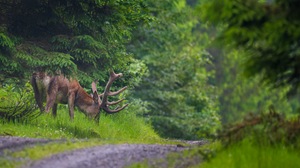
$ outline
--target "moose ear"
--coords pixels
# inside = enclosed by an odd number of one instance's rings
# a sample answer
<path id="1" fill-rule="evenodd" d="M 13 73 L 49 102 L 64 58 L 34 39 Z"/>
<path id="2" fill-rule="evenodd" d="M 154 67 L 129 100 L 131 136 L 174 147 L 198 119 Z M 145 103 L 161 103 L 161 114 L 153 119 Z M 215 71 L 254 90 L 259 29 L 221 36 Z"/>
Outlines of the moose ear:
<path id="1" fill-rule="evenodd" d="M 95 90 L 93 93 L 93 99 L 95 103 L 96 103 L 100 102 L 97 100 L 99 99 L 98 94 Z"/>

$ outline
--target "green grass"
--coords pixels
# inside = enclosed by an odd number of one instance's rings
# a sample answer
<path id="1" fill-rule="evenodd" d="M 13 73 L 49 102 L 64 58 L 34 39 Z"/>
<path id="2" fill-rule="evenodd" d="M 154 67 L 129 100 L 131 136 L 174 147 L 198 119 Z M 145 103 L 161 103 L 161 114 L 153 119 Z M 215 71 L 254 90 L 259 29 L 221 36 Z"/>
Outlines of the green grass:
<path id="1" fill-rule="evenodd" d="M 106 115 L 103 113 L 101 114 L 100 123 L 98 124 L 91 120 L 87 118 L 81 113 L 79 111 L 75 111 L 75 116 L 74 121 L 71 122 L 69 118 L 67 109 L 61 108 L 58 112 L 57 118 L 53 118 L 50 114 L 44 114 L 36 119 L 29 122 L 19 123 L 9 122 L 5 122 L 0 120 L 0 135 L 8 135 L 25 137 L 44 138 L 50 138 L 55 139 L 60 138 L 64 138 L 68 139 L 73 138 L 98 138 L 103 139 L 126 140 L 140 142 L 148 142 L 160 140 L 160 138 L 153 130 L 150 125 L 146 124 L 142 118 L 138 118 L 135 114 L 128 109 L 121 112 L 117 114 L 111 115 Z"/>
<path id="2" fill-rule="evenodd" d="M 258 147 L 257 145 L 253 145 L 249 140 L 244 140 L 243 142 L 236 144 L 225 149 L 217 153 L 216 157 L 207 162 L 205 162 L 199 167 L 204 168 L 215 168 L 219 167 L 226 168 L 284 168 L 293 168 L 300 167 L 300 155 L 299 151 L 285 147 L 284 145 L 270 146 L 264 146 Z"/>
<path id="3" fill-rule="evenodd" d="M 142 110 L 140 106 L 139 102 L 133 101 L 126 109 L 116 114 L 110 115 L 106 115 L 103 111 L 100 117 L 100 124 L 96 123 L 92 120 L 88 119 L 84 114 L 76 110 L 75 111 L 75 116 L 74 121 L 71 122 L 68 114 L 68 109 L 66 105 L 61 105 L 58 107 L 57 118 L 52 117 L 51 113 L 43 114 L 37 118 L 29 121 L 23 120 L 18 122 L 8 121 L 0 118 L 0 135 L 7 135 L 25 137 L 41 138 L 62 139 L 60 138 L 70 139 L 95 138 L 104 140 L 109 139 L 116 141 L 132 141 L 144 143 L 149 143 L 162 140 L 154 131 L 149 124 L 146 124 L 142 118 L 136 117 L 135 113 Z M 0 87 L 0 109 L 2 114 L 7 113 L 6 118 L 12 120 L 16 116 L 20 117 L 22 113 L 36 114 L 40 113 L 37 111 L 25 110 L 34 106 L 33 97 L 32 86 L 28 83 L 21 89 L 12 85 L 8 85 L 4 87 Z M 15 114 L 16 109 L 21 112 Z M 20 105 L 20 108 L 13 107 L 15 106 Z"/>

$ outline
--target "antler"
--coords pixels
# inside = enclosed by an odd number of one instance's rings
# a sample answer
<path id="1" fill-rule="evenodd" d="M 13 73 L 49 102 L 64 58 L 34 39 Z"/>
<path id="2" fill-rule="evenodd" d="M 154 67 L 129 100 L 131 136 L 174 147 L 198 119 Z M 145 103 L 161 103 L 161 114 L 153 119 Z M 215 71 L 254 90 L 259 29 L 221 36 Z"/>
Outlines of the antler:
<path id="1" fill-rule="evenodd" d="M 123 74 L 122 73 L 116 74 L 112 71 L 110 73 L 110 77 L 108 82 L 103 93 L 98 96 L 101 97 L 102 97 L 102 101 L 100 105 L 101 108 L 105 111 L 110 114 L 116 113 L 122 110 L 128 106 L 128 104 L 126 104 L 119 108 L 118 106 L 117 108 L 113 110 L 108 107 L 111 105 L 115 105 L 123 101 L 125 99 L 121 99 L 117 101 L 113 102 L 109 102 L 108 100 L 108 96 L 114 96 L 122 92 L 127 89 L 127 86 L 126 86 L 119 90 L 114 92 L 110 92 L 110 88 L 113 82 L 117 79 L 123 76 Z"/>

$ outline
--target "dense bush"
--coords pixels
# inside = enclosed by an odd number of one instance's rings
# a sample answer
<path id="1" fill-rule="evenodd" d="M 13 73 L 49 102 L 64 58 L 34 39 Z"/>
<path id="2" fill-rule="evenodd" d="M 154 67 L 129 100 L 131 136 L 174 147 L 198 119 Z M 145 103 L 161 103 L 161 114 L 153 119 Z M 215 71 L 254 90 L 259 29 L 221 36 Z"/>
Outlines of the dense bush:
<path id="1" fill-rule="evenodd" d="M 219 137 L 222 142 L 226 145 L 234 144 L 247 138 L 250 138 L 254 144 L 261 146 L 268 145 L 279 145 L 283 144 L 295 148 L 299 148 L 300 136 L 300 116 L 293 118 L 288 119 L 279 113 L 275 111 L 271 108 L 269 112 L 264 114 L 260 114 L 254 115 L 255 114 L 250 114 L 241 122 L 234 124 L 228 125 L 219 133 Z"/>

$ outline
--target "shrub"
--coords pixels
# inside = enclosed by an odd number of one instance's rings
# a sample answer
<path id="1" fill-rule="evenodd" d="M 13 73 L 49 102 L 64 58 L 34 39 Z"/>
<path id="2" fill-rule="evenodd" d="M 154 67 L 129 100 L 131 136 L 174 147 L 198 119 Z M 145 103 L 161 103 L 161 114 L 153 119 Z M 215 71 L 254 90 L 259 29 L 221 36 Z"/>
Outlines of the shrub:
<path id="1" fill-rule="evenodd" d="M 4 120 L 11 121 L 19 121 L 19 122 L 28 120 L 33 119 L 39 116 L 40 114 L 41 113 L 36 110 L 37 108 L 35 102 L 31 85 L 27 82 L 23 88 L 19 88 L 12 85 L 8 85 L 3 87 L 0 87 L 0 118 Z"/>
<path id="2" fill-rule="evenodd" d="M 299 148 L 300 130 L 300 116 L 294 118 L 288 119 L 279 113 L 274 110 L 271 107 L 269 112 L 265 114 L 259 114 L 257 115 L 249 114 L 242 122 L 231 125 L 227 125 L 223 130 L 219 132 L 219 136 L 220 140 L 224 142 L 225 145 L 229 145 L 240 141 L 246 138 L 252 139 L 256 144 L 261 145 L 271 145 L 282 144 L 293 147 Z"/>

